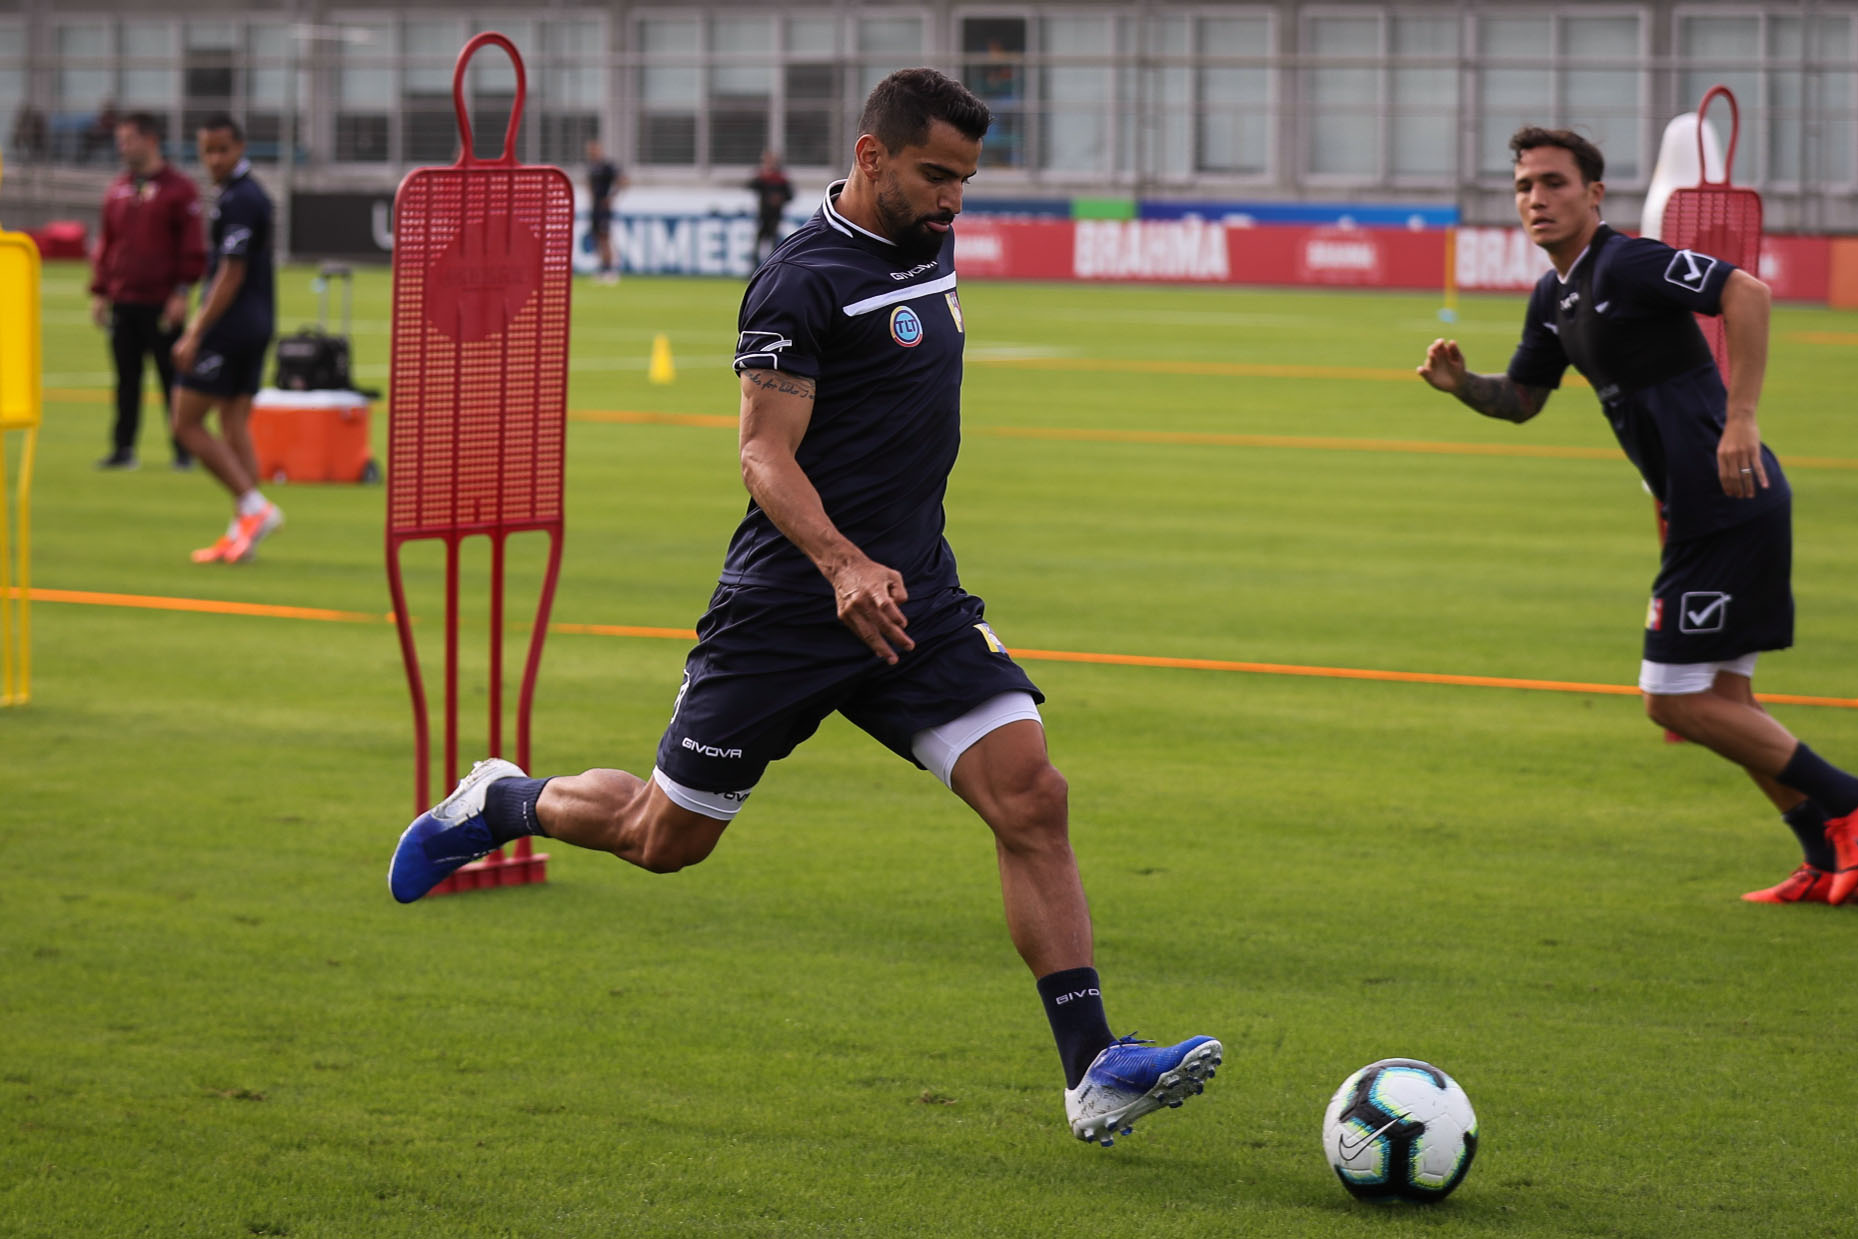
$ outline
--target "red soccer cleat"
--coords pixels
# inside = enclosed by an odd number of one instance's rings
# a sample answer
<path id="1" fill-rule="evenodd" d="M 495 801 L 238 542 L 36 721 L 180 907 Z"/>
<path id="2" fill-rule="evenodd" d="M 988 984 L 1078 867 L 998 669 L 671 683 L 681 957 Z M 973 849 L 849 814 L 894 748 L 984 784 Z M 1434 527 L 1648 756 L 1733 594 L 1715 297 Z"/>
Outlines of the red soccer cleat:
<path id="1" fill-rule="evenodd" d="M 1828 903 L 1841 904 L 1858 888 L 1858 810 L 1843 817 L 1829 820 L 1824 831 L 1826 840 L 1834 848 L 1837 864 L 1828 895 Z"/>
<path id="2" fill-rule="evenodd" d="M 1780 883 L 1769 888 L 1745 893 L 1741 899 L 1751 902 L 1779 904 L 1802 903 L 1832 903 L 1829 894 L 1834 874 L 1803 862 L 1796 870 Z"/>

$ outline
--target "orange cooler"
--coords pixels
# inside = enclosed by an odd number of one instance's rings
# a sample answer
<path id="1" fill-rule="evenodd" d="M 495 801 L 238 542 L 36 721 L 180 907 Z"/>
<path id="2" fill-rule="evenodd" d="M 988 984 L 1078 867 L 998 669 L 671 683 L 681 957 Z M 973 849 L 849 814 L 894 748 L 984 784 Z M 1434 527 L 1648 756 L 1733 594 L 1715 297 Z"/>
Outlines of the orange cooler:
<path id="1" fill-rule="evenodd" d="M 263 482 L 373 482 L 380 476 L 371 451 L 369 399 L 358 392 L 346 390 L 289 391 L 267 386 L 255 396 L 249 425 Z"/>

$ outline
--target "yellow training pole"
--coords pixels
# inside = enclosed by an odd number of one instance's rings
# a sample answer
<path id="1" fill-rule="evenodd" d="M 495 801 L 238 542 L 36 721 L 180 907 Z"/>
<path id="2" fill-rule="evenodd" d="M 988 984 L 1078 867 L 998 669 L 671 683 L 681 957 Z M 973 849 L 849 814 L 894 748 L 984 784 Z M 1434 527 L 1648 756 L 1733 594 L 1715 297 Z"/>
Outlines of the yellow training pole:
<path id="1" fill-rule="evenodd" d="M 26 703 L 30 697 L 30 496 L 38 430 L 42 419 L 42 326 L 40 308 L 40 255 L 36 244 L 28 235 L 0 230 L 0 304 L 9 308 L 0 317 L 0 707 Z M 15 430 L 24 432 L 17 487 L 9 486 L 12 475 L 5 454 L 6 435 Z M 12 513 L 17 510 L 17 537 L 12 537 Z"/>

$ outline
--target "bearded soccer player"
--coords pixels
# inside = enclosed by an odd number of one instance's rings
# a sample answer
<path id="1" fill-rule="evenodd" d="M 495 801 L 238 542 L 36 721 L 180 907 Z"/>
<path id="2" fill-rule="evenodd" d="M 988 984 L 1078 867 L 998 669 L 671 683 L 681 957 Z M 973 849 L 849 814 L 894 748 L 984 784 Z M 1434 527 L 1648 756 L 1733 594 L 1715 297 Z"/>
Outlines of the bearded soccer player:
<path id="1" fill-rule="evenodd" d="M 1505 374 L 1470 373 L 1456 340 L 1432 342 L 1418 375 L 1486 416 L 1522 423 L 1538 414 L 1570 364 L 1589 380 L 1623 449 L 1659 502 L 1669 529 L 1646 620 L 1640 686 L 1651 720 L 1741 766 L 1781 813 L 1803 847 L 1803 861 L 1785 881 L 1742 898 L 1767 903 L 1843 903 L 1858 885 L 1858 779 L 1823 759 L 1762 709 L 1751 688 L 1757 656 L 1792 645 L 1791 492 L 1777 459 L 1762 442 L 1755 415 L 1766 368 L 1770 293 L 1756 277 L 1714 257 L 1616 233 L 1602 221 L 1604 159 L 1594 144 L 1569 131 L 1529 127 L 1513 135 L 1515 201 L 1524 229 L 1554 264 L 1531 295 L 1520 343 Z M 1721 315 L 1725 322 L 1730 378 L 1725 384 L 1693 315 Z"/>
<path id="2" fill-rule="evenodd" d="M 1112 1036 L 1103 1010 L 1087 904 L 1068 836 L 1067 783 L 1048 758 L 1037 689 L 988 626 L 980 599 L 963 591 L 943 529 L 946 483 L 958 451 L 964 324 L 958 297 L 953 225 L 992 115 L 964 86 L 931 69 L 906 69 L 884 79 L 865 103 L 850 177 L 831 186 L 814 217 L 780 244 L 751 280 L 742 302 L 734 367 L 740 378 L 740 464 L 751 502 L 731 541 L 653 769 L 645 778 L 611 769 L 536 780 L 505 760 L 481 761 L 446 799 L 405 829 L 390 864 L 390 890 L 402 903 L 417 900 L 456 868 L 523 834 L 539 834 L 611 853 L 649 872 L 672 872 L 707 858 L 770 762 L 783 758 L 834 710 L 953 789 L 993 830 L 1009 935 L 1034 977 L 1064 1064 L 1066 1116 L 1077 1138 L 1107 1145 L 1141 1116 L 1199 1093 L 1222 1059 L 1221 1043 L 1203 1035 L 1163 1048 Z"/>

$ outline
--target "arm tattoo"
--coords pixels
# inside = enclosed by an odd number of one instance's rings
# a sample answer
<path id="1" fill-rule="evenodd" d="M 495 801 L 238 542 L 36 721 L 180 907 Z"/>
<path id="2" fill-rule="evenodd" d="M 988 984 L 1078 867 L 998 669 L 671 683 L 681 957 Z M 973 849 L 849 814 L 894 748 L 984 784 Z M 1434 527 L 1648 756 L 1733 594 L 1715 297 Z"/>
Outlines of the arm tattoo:
<path id="1" fill-rule="evenodd" d="M 1519 385 L 1506 374 L 1486 375 L 1468 373 L 1456 397 L 1469 407 L 1486 416 L 1520 423 L 1528 420 L 1541 411 L 1547 392 L 1543 389 Z"/>
<path id="2" fill-rule="evenodd" d="M 748 369 L 741 372 L 743 378 L 755 386 L 773 394 L 798 396 L 810 399 L 814 398 L 816 391 L 816 382 L 812 379 L 796 376 L 790 376 L 774 371 L 754 369 Z"/>

